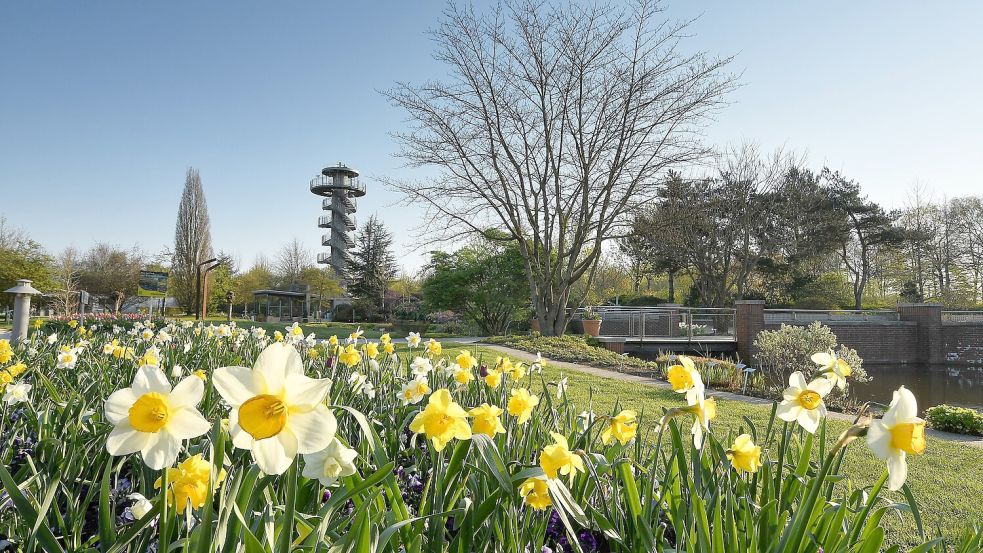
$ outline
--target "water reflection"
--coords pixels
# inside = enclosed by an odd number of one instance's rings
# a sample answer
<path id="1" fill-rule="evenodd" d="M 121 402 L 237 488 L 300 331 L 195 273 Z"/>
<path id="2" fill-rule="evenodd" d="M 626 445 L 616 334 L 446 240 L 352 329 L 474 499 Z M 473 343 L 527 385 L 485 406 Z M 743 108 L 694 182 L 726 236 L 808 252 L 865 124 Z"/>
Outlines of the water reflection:
<path id="1" fill-rule="evenodd" d="M 892 392 L 903 385 L 914 393 L 921 409 L 941 404 L 955 405 L 983 409 L 983 367 L 924 365 L 872 365 L 864 364 L 864 368 L 874 379 L 869 383 L 851 383 L 851 394 L 858 399 L 865 401 L 869 400 L 884 404 L 890 403 Z"/>

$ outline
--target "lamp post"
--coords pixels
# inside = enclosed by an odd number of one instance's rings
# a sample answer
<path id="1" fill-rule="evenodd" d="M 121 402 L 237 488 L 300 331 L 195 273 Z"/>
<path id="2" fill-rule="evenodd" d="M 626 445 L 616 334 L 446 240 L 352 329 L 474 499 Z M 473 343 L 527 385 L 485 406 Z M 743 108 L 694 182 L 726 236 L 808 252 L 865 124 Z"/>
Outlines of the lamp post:
<path id="1" fill-rule="evenodd" d="M 196 303 L 195 307 L 196 313 L 196 319 L 201 320 L 203 316 L 202 287 L 202 266 L 216 262 L 218 258 L 211 258 L 211 259 L 198 263 L 196 269 Z M 206 270 L 206 276 L 208 271 Z"/>
<path id="2" fill-rule="evenodd" d="M 226 298 L 228 306 L 227 323 L 231 323 L 232 315 L 233 303 L 235 296 L 234 292 L 232 290 L 228 290 L 226 294 Z"/>
<path id="3" fill-rule="evenodd" d="M 12 329 L 11 342 L 16 343 L 21 341 L 27 338 L 28 321 L 30 314 L 30 304 L 32 295 L 40 294 L 41 292 L 33 288 L 29 279 L 19 279 L 16 286 L 4 291 L 14 295 L 13 324 Z"/>

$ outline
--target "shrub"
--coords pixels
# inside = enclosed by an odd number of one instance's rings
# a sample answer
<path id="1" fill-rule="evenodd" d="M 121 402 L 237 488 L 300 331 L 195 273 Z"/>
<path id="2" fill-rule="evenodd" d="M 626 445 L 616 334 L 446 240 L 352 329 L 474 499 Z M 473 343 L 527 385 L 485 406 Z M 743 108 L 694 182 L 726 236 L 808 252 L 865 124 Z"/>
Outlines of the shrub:
<path id="1" fill-rule="evenodd" d="M 776 389 L 784 388 L 787 384 L 789 376 L 795 371 L 801 371 L 807 375 L 816 372 L 816 366 L 811 360 L 812 353 L 824 351 L 834 351 L 838 357 L 845 359 L 853 369 L 852 381 L 866 382 L 870 379 L 862 367 L 863 360 L 854 349 L 837 344 L 837 338 L 830 328 L 817 321 L 807 326 L 787 325 L 783 324 L 779 330 L 760 332 L 755 340 L 756 358 L 767 385 Z"/>
<path id="2" fill-rule="evenodd" d="M 619 354 L 601 347 L 598 341 L 587 336 L 567 335 L 559 337 L 547 337 L 535 332 L 529 335 L 514 335 L 488 338 L 487 342 L 514 348 L 532 353 L 541 353 L 545 357 L 551 360 L 581 363 L 589 365 L 620 370 L 632 373 L 651 374 L 662 374 L 659 363 L 644 360 L 634 357 Z"/>
<path id="3" fill-rule="evenodd" d="M 964 434 L 983 436 L 983 414 L 973 409 L 942 404 L 926 410 L 926 419 L 932 428 L 943 431 Z"/>

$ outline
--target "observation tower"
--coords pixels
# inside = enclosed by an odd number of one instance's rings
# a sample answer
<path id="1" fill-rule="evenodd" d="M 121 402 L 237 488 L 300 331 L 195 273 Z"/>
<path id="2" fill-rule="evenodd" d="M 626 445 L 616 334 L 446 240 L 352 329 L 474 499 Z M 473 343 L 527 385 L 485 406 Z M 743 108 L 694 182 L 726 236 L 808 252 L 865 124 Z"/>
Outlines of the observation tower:
<path id="1" fill-rule="evenodd" d="M 310 192 L 323 197 L 322 209 L 330 214 L 319 216 L 318 227 L 330 230 L 321 236 L 321 244 L 330 248 L 330 252 L 319 253 L 317 259 L 318 263 L 332 266 L 343 281 L 347 283 L 348 267 L 351 259 L 348 251 L 355 243 L 352 233 L 356 227 L 356 222 L 353 216 L 357 209 L 356 198 L 364 196 L 366 192 L 364 185 L 360 183 L 358 171 L 339 162 L 336 166 L 325 167 L 318 176 L 310 181 Z"/>

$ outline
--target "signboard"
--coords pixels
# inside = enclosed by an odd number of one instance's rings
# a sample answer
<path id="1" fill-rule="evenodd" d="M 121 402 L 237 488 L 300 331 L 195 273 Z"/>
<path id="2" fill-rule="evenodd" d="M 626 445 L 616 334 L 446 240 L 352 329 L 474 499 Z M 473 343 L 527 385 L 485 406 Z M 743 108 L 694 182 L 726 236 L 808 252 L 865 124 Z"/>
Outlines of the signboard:
<path id="1" fill-rule="evenodd" d="M 169 273 L 165 272 L 151 271 L 140 270 L 137 296 L 148 297 L 166 297 L 167 283 Z"/>

